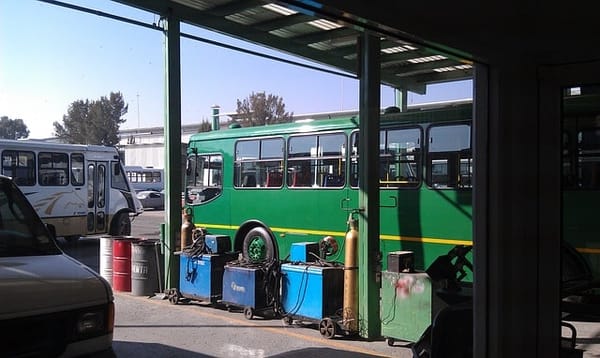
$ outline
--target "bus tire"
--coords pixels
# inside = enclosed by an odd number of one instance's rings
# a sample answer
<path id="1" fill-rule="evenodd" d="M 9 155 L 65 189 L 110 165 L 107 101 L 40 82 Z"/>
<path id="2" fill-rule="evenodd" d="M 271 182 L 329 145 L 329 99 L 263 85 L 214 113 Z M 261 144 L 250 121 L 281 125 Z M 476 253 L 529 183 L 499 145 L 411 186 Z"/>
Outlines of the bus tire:
<path id="1" fill-rule="evenodd" d="M 114 217 L 112 222 L 110 235 L 117 236 L 129 236 L 131 233 L 131 221 L 127 212 L 121 212 Z"/>
<path id="2" fill-rule="evenodd" d="M 275 255 L 275 243 L 265 228 L 259 226 L 252 229 L 245 236 L 243 243 L 243 251 L 242 249 L 243 258 L 253 263 L 264 262 L 268 262 L 273 260 Z"/>

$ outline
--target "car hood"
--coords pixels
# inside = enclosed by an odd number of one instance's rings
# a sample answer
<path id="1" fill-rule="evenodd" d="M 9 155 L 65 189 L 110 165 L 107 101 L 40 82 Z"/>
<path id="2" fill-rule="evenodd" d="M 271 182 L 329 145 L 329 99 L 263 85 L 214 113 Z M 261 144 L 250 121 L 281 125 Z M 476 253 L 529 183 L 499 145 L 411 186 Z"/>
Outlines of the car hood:
<path id="1" fill-rule="evenodd" d="M 105 280 L 83 264 L 64 254 L 58 255 L 10 257 L 0 258 L 0 291 L 2 295 L 0 307 L 0 319 L 7 319 L 72 309 L 105 303 L 113 298 L 112 291 Z"/>

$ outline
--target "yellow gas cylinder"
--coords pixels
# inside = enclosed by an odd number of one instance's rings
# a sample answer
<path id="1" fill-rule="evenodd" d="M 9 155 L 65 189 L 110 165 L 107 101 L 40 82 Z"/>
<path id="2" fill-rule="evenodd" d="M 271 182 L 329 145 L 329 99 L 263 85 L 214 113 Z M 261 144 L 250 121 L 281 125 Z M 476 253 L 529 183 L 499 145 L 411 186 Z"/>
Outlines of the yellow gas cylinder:
<path id="1" fill-rule="evenodd" d="M 191 208 L 187 207 L 183 209 L 183 218 L 182 222 L 180 240 L 181 250 L 183 251 L 186 247 L 192 243 L 192 239 L 193 231 L 195 227 L 192 221 L 192 212 Z"/>
<path id="2" fill-rule="evenodd" d="M 349 228 L 345 237 L 344 285 L 343 307 L 342 322 L 345 330 L 351 332 L 358 332 L 358 267 L 357 256 L 358 236 L 357 221 L 351 213 L 348 220 L 348 224 Z"/>

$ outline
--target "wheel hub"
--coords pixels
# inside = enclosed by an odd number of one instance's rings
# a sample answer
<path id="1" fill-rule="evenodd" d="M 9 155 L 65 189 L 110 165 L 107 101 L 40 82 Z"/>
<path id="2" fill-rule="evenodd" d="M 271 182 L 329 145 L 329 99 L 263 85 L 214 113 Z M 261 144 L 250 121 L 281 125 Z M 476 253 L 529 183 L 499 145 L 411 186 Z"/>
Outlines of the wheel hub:
<path id="1" fill-rule="evenodd" d="M 263 240 L 259 238 L 254 238 L 256 239 L 253 239 L 248 248 L 248 253 L 250 260 L 255 262 L 258 261 L 264 260 L 266 256 L 266 248 L 265 244 Z"/>

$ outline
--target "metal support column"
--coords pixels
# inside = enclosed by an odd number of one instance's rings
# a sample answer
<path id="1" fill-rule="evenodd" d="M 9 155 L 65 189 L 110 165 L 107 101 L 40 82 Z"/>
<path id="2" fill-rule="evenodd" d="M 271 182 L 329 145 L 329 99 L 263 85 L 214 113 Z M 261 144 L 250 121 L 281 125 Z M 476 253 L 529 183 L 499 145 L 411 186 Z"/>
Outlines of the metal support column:
<path id="1" fill-rule="evenodd" d="M 408 95 L 406 89 L 395 89 L 395 106 L 399 108 L 401 112 L 406 112 L 407 108 Z"/>
<path id="2" fill-rule="evenodd" d="M 180 66 L 180 22 L 178 18 L 169 12 L 165 21 L 165 34 L 166 38 L 165 45 L 165 120 L 164 124 L 165 142 L 165 189 L 167 193 L 165 207 L 165 225 L 163 245 L 165 274 L 165 289 L 178 288 L 179 280 L 179 260 L 175 259 L 174 252 L 178 250 L 177 244 L 180 234 L 182 221 L 181 194 L 181 170 L 182 166 L 181 159 L 181 75 Z"/>
<path id="3" fill-rule="evenodd" d="M 378 164 L 379 160 L 380 79 L 380 41 L 379 37 L 365 32 L 359 39 L 359 67 L 360 71 L 359 76 L 360 101 L 359 106 L 360 130 L 359 151 L 360 155 L 359 176 L 359 206 L 361 210 L 359 217 L 359 237 L 358 254 L 359 276 L 359 334 L 365 338 L 376 338 L 380 337 L 381 328 L 379 300 L 381 261 L 379 234 L 380 229 Z"/>

